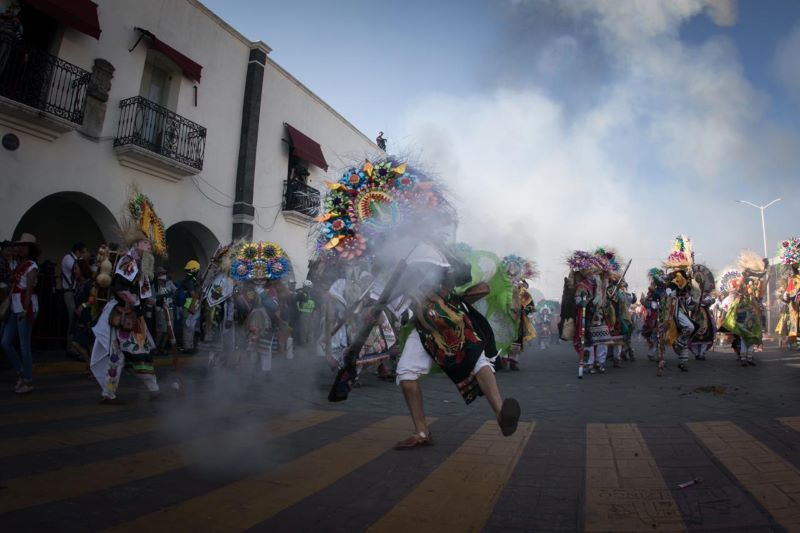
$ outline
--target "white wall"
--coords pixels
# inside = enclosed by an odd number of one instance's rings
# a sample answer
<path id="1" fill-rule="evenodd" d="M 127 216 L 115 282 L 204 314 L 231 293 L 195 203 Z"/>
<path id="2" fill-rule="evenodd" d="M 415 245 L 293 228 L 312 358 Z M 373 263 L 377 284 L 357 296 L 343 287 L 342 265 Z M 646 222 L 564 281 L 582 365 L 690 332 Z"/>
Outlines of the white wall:
<path id="1" fill-rule="evenodd" d="M 155 208 L 167 227 L 182 221 L 197 221 L 210 229 L 221 243 L 230 241 L 244 88 L 250 43 L 231 31 L 194 0 L 97 0 L 102 33 L 99 41 L 72 29 L 66 29 L 57 54 L 61 58 L 90 71 L 95 58 L 103 58 L 116 67 L 101 138 L 92 140 L 76 132 L 64 133 L 51 143 L 0 125 L 0 135 L 13 131 L 21 138 L 20 148 L 13 152 L 0 148 L 0 196 L 4 201 L 4 209 L 0 210 L 0 238 L 8 238 L 27 209 L 45 196 L 62 191 L 80 191 L 98 200 L 120 218 L 131 185 L 135 184 L 154 201 Z M 307 242 L 308 227 L 286 222 L 281 211 L 283 186 L 288 166 L 285 121 L 320 143 L 330 169 L 328 179 L 337 179 L 344 167 L 382 152 L 367 138 L 279 66 L 268 60 L 265 70 L 257 154 L 254 202 L 259 212 L 253 238 L 276 241 L 287 250 L 298 280 L 305 279 L 310 249 Z M 194 107 L 193 94 L 194 81 L 178 75 L 172 80 L 180 85 L 175 112 L 207 128 L 203 173 L 198 176 L 216 188 L 200 182 L 200 188 L 222 206 L 207 199 L 187 177 L 175 184 L 120 165 L 113 151 L 113 140 L 117 133 L 120 100 L 139 94 L 148 45 L 146 37 L 132 52 L 128 52 L 138 37 L 137 26 L 151 31 L 163 41 L 203 66 L 202 79 L 198 85 L 198 105 Z M 310 184 L 323 190 L 324 172 L 311 166 Z M 81 238 L 81 229 L 76 227 L 66 246 Z M 69 220 L 53 220 L 58 224 L 69 224 Z"/>
<path id="2" fill-rule="evenodd" d="M 196 221 L 206 226 L 222 241 L 229 241 L 231 231 L 231 208 L 215 205 L 198 192 L 189 178 L 173 183 L 121 166 L 112 149 L 117 130 L 120 100 L 138 95 L 148 46 L 146 37 L 132 53 L 127 52 L 138 36 L 135 26 L 150 30 L 162 40 L 203 66 L 202 80 L 198 85 L 198 105 L 194 107 L 193 94 L 194 81 L 182 76 L 172 79 L 181 87 L 175 112 L 207 128 L 203 170 L 200 176 L 233 199 L 245 78 L 249 46 L 226 30 L 188 0 L 139 0 L 135 2 L 107 0 L 98 0 L 101 31 L 100 41 L 71 29 L 65 30 L 58 56 L 89 71 L 95 58 L 107 59 L 115 68 L 102 135 L 99 140 L 90 140 L 75 132 L 69 132 L 49 142 L 15 131 L 22 143 L 15 153 L 0 149 L 0 191 L 8 208 L 0 210 L 0 235 L 9 235 L 25 210 L 44 196 L 61 191 L 80 191 L 98 199 L 117 215 L 121 213 L 130 186 L 134 183 L 154 201 L 157 212 L 167 227 L 184 220 Z M 232 200 L 216 194 L 220 203 L 231 205 Z M 0 125 L 0 135 L 13 130 Z"/>

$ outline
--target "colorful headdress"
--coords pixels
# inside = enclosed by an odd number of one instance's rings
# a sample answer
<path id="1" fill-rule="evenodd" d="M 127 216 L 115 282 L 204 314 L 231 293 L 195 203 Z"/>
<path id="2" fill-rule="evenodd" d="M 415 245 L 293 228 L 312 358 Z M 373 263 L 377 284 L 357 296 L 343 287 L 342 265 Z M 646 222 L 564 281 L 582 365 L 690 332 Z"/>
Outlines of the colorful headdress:
<path id="1" fill-rule="evenodd" d="M 288 260 L 282 248 L 274 242 L 256 241 L 258 242 L 245 242 L 239 245 L 230 268 L 230 276 L 237 281 L 255 280 L 259 281 L 280 279 L 288 275 L 290 268 Z"/>
<path id="2" fill-rule="evenodd" d="M 518 281 L 536 278 L 538 274 L 535 262 L 528 260 L 512 254 L 505 256 L 502 260 L 502 264 L 512 281 Z"/>
<path id="3" fill-rule="evenodd" d="M 121 236 L 128 246 L 140 240 L 146 239 L 152 243 L 153 253 L 163 257 L 167 256 L 166 233 L 163 223 L 154 210 L 152 201 L 145 195 L 134 188 L 127 205 L 127 213 L 123 220 L 121 231 Z"/>
<path id="4" fill-rule="evenodd" d="M 650 269 L 649 269 L 647 273 L 648 279 L 652 280 L 656 279 L 660 279 L 665 277 L 665 273 L 664 270 L 658 267 L 654 267 Z"/>
<path id="5" fill-rule="evenodd" d="M 346 260 L 351 260 L 369 256 L 372 242 L 409 222 L 416 222 L 434 212 L 446 212 L 450 209 L 437 182 L 408 172 L 407 164 L 386 160 L 375 163 L 366 160 L 361 166 L 347 170 L 337 182 L 326 183 L 329 190 L 324 202 L 324 213 L 318 219 L 317 253 L 331 254 Z"/>
<path id="6" fill-rule="evenodd" d="M 690 238 L 684 235 L 680 235 L 675 238 L 671 252 L 667 258 L 663 263 L 663 266 L 668 269 L 690 268 L 694 261 L 694 254 L 692 242 Z"/>
<path id="7" fill-rule="evenodd" d="M 618 256 L 616 251 L 610 248 L 599 247 L 594 251 L 594 255 L 598 258 L 598 262 L 602 265 L 603 270 L 609 273 L 619 273 L 621 269 Z"/>
<path id="8" fill-rule="evenodd" d="M 719 276 L 719 283 L 718 288 L 721 293 L 725 293 L 730 292 L 733 288 L 731 284 L 733 280 L 739 279 L 741 276 L 741 272 L 732 268 L 726 268 Z"/>
<path id="9" fill-rule="evenodd" d="M 604 265 L 595 254 L 584 251 L 576 250 L 566 259 L 566 263 L 572 271 L 579 272 L 603 271 Z"/>
<path id="10" fill-rule="evenodd" d="M 788 266 L 796 266 L 800 265 L 800 239 L 796 237 L 792 237 L 792 238 L 785 240 L 781 243 L 781 263 Z"/>
<path id="11" fill-rule="evenodd" d="M 763 260 L 759 254 L 751 250 L 746 249 L 741 251 L 738 261 L 738 266 L 744 276 L 745 275 L 749 274 L 758 276 L 763 275 L 766 269 Z"/>

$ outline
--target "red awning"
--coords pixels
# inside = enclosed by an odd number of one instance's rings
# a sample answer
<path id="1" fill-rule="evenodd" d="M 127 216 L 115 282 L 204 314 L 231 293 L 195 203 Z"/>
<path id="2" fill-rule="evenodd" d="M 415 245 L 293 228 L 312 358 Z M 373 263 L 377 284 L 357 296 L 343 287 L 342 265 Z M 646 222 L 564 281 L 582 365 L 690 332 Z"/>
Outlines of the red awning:
<path id="1" fill-rule="evenodd" d="M 179 67 L 186 76 L 193 80 L 200 81 L 201 77 L 202 66 L 189 58 L 159 39 L 150 31 L 138 27 L 134 28 L 151 39 L 153 48 L 159 51 Z"/>
<path id="2" fill-rule="evenodd" d="M 101 32 L 97 11 L 98 6 L 90 0 L 25 0 L 24 3 L 45 14 L 54 18 L 66 26 L 73 28 L 92 37 L 99 40 Z"/>
<path id="3" fill-rule="evenodd" d="M 315 141 L 288 124 L 285 124 L 289 134 L 294 155 L 311 163 L 325 171 L 328 171 L 328 165 L 322 152 L 320 144 Z"/>

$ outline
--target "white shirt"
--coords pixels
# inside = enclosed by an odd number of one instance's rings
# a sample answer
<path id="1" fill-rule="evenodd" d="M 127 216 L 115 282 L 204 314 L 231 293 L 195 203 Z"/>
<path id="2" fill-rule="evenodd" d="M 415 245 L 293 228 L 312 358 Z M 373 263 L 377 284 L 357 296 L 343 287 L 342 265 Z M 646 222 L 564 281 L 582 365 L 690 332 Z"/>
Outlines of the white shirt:
<path id="1" fill-rule="evenodd" d="M 11 305 L 13 313 L 21 313 L 24 311 L 22 303 L 22 293 L 13 292 Z M 18 287 L 24 291 L 28 287 L 27 282 L 28 284 L 27 276 L 31 271 L 36 270 L 38 271 L 38 266 L 35 262 L 31 262 L 31 264 L 21 277 Z M 37 313 L 39 309 L 38 302 L 38 297 L 34 291 L 31 295 L 31 304 L 34 313 Z"/>
<path id="2" fill-rule="evenodd" d="M 62 290 L 75 290 L 75 282 L 73 276 L 73 267 L 78 258 L 71 252 L 62 258 L 61 266 L 62 282 Z"/>

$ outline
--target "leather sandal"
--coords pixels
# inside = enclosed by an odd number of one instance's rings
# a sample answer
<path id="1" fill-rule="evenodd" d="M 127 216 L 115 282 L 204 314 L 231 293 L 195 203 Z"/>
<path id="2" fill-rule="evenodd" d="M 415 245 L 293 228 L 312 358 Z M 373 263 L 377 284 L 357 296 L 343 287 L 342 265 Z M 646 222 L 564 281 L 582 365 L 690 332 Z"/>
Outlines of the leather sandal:
<path id="1" fill-rule="evenodd" d="M 395 450 L 403 450 L 410 449 L 422 446 L 429 446 L 433 445 L 433 441 L 431 433 L 419 432 L 412 435 L 402 441 L 397 442 L 394 447 Z"/>
<path id="2" fill-rule="evenodd" d="M 507 398 L 503 403 L 497 418 L 501 431 L 504 436 L 510 436 L 516 431 L 521 412 L 521 409 L 518 401 L 513 398 Z"/>

